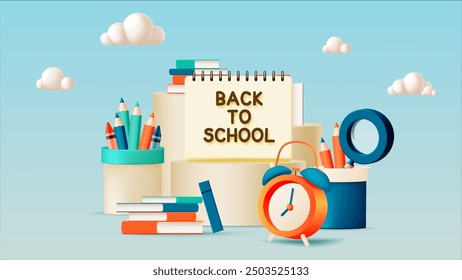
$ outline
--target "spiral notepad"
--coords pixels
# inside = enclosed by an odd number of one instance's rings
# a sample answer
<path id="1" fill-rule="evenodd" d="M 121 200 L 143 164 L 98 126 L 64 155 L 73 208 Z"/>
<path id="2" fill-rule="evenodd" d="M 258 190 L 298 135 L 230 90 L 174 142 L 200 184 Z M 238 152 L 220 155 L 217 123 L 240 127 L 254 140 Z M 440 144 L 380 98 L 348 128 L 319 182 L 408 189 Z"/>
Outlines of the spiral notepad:
<path id="1" fill-rule="evenodd" d="M 272 160 L 278 149 L 284 143 L 291 140 L 292 116 L 292 78 L 283 72 L 277 75 L 274 71 L 268 76 L 265 71 L 259 75 L 256 71 L 251 75 L 247 70 L 243 76 L 238 72 L 233 76 L 230 71 L 216 75 L 204 73 L 187 77 L 185 81 L 185 156 L 188 161 L 218 161 L 249 160 L 253 161 Z M 288 149 L 281 154 L 281 159 L 290 159 L 292 150 Z"/>

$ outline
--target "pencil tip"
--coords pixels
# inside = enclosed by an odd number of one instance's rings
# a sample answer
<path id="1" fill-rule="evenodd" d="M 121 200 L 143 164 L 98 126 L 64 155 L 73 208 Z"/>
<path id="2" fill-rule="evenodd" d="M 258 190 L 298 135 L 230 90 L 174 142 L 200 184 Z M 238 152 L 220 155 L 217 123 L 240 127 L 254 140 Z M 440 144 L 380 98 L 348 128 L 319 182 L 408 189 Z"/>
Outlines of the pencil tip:
<path id="1" fill-rule="evenodd" d="M 124 100 L 121 96 L 120 101 L 120 103 L 124 103 Z"/>
<path id="2" fill-rule="evenodd" d="M 321 137 L 321 141 L 319 142 L 324 143 L 325 142 L 323 138 L 324 137 Z"/>
<path id="3" fill-rule="evenodd" d="M 150 117 L 153 118 L 154 118 L 154 113 L 151 113 Z"/>
<path id="4" fill-rule="evenodd" d="M 136 105 L 134 106 L 139 107 L 139 102 L 136 102 Z"/>
<path id="5" fill-rule="evenodd" d="M 109 122 L 106 122 L 106 134 L 109 133 L 114 133 L 114 130 Z"/>
<path id="6" fill-rule="evenodd" d="M 118 113 L 115 113 L 115 118 L 119 118 L 119 117 Z"/>
<path id="7" fill-rule="evenodd" d="M 335 124 L 336 129 L 337 128 L 339 127 L 338 122 L 335 123 Z"/>

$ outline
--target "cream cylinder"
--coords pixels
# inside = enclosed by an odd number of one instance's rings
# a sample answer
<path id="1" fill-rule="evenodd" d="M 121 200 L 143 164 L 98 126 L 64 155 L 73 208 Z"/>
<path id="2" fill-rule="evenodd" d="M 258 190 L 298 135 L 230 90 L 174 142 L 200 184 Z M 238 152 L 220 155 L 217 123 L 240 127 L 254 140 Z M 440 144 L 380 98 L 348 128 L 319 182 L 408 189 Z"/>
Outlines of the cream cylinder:
<path id="1" fill-rule="evenodd" d="M 171 161 L 176 160 L 185 160 L 184 147 L 184 133 L 185 129 L 184 120 L 185 113 L 184 108 L 184 94 L 169 94 L 165 92 L 155 92 L 153 95 L 153 110 L 155 117 L 156 125 L 160 125 L 162 130 L 162 138 L 161 143 L 165 150 L 164 160 L 165 160 L 162 172 L 162 195 L 167 196 L 171 194 Z"/>
<path id="2" fill-rule="evenodd" d="M 111 150 L 106 147 L 102 148 L 102 157 L 104 180 L 104 214 L 117 214 L 117 203 L 124 202 L 141 202 L 143 196 L 157 196 L 161 195 L 162 189 L 162 164 L 164 155 L 164 151 L 162 147 L 155 150 Z"/>
<path id="3" fill-rule="evenodd" d="M 187 195 L 196 196 L 201 195 L 198 183 L 206 180 L 210 181 L 223 226 L 260 226 L 261 224 L 258 213 L 258 201 L 262 187 L 262 178 L 264 174 L 274 163 L 272 162 L 200 162 L 172 161 L 171 165 L 172 171 L 172 195 L 177 196 Z M 305 162 L 298 160 L 292 160 L 288 162 L 282 162 L 279 164 L 292 168 L 305 168 Z M 200 207 L 198 214 L 198 219 L 204 221 L 204 224 L 209 224 L 204 207 Z"/>
<path id="4" fill-rule="evenodd" d="M 311 149 L 303 145 L 292 145 L 292 160 L 300 160 L 304 161 L 307 167 L 315 167 L 315 157 L 317 158 L 319 167 L 321 164 L 319 156 L 320 140 L 322 136 L 322 124 L 316 123 L 306 123 L 301 126 L 294 126 L 292 129 L 292 139 L 306 142 L 312 145 L 316 151 L 314 155 Z"/>

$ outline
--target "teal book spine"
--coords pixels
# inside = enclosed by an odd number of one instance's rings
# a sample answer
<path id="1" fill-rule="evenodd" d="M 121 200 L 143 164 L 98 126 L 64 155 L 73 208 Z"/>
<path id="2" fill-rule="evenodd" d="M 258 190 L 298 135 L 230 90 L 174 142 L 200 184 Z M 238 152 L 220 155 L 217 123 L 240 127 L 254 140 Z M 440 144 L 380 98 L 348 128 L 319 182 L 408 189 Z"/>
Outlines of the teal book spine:
<path id="1" fill-rule="evenodd" d="M 181 69 L 187 69 L 206 68 L 218 68 L 220 63 L 218 59 L 178 59 L 180 60 L 176 60 L 176 68 Z"/>
<path id="2" fill-rule="evenodd" d="M 197 204 L 202 203 L 203 200 L 202 197 L 177 197 L 176 199 L 176 203 L 195 203 Z"/>
<path id="3" fill-rule="evenodd" d="M 176 68 L 181 69 L 194 69 L 195 67 L 195 60 L 177 60 L 176 63 Z"/>

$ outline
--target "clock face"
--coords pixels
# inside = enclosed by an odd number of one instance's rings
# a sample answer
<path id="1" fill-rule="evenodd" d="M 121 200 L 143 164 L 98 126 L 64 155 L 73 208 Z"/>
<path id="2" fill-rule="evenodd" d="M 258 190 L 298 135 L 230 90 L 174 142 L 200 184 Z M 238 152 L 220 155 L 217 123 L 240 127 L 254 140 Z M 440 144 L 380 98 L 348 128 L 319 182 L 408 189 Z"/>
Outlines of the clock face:
<path id="1" fill-rule="evenodd" d="M 287 183 L 278 188 L 271 197 L 268 206 L 268 210 L 269 216 L 275 228 L 281 231 L 292 231 L 303 225 L 309 215 L 310 209 L 310 200 L 307 192 L 301 185 L 294 183 Z"/>

